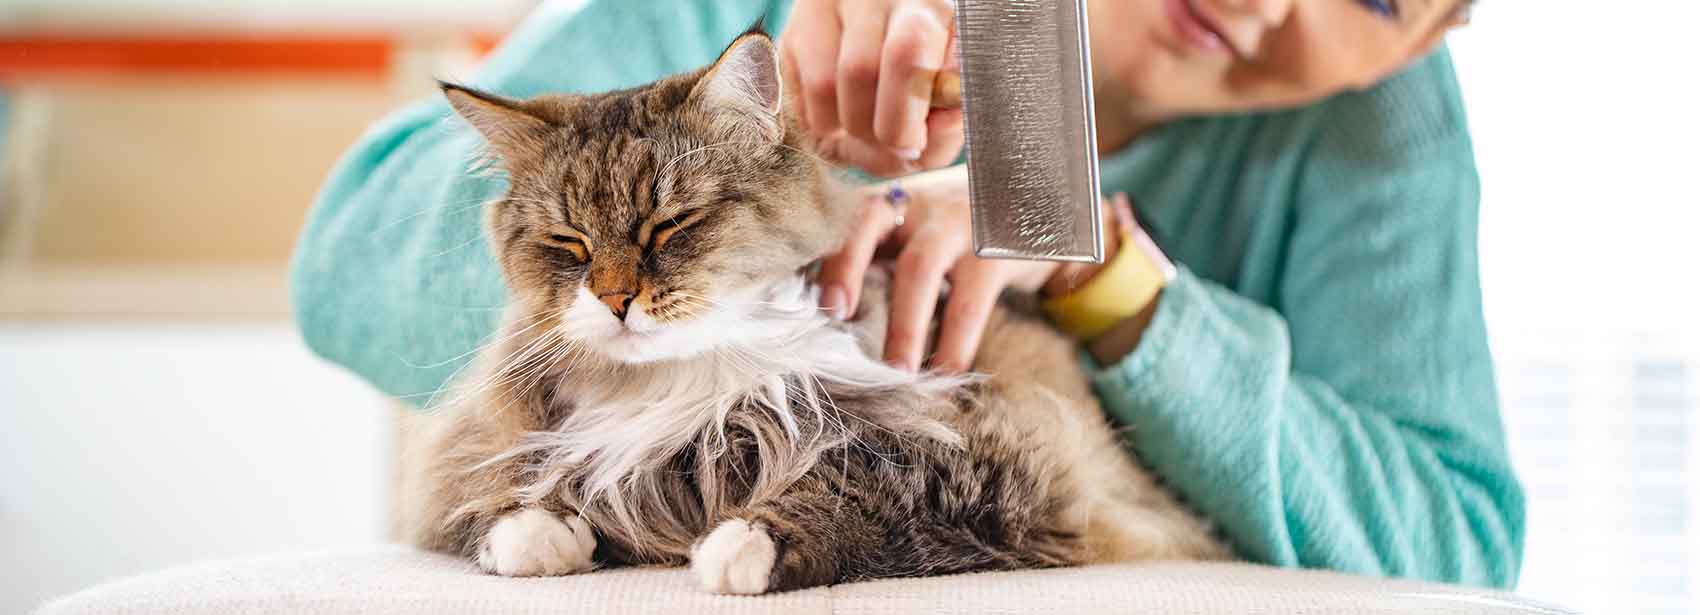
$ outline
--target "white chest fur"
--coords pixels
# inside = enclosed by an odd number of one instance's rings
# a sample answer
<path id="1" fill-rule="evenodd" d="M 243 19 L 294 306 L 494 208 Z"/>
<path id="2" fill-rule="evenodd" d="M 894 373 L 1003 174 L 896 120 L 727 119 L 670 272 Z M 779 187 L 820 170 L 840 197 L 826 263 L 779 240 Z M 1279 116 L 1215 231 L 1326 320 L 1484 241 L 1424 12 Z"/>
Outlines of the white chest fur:
<path id="1" fill-rule="evenodd" d="M 868 389 L 910 391 L 918 395 L 937 395 L 962 381 L 913 373 L 889 367 L 863 351 L 853 333 L 835 324 L 817 308 L 814 292 L 799 278 L 753 293 L 748 298 L 722 300 L 711 312 L 671 333 L 696 340 L 672 358 L 635 362 L 624 352 L 587 356 L 560 372 L 554 385 L 564 418 L 550 431 L 532 433 L 515 453 L 541 458 L 540 479 L 527 491 L 535 498 L 555 493 L 565 479 L 577 489 L 572 500 L 603 500 L 615 505 L 639 482 L 694 446 L 699 460 L 710 461 L 725 451 L 727 427 L 734 422 L 763 438 L 761 467 L 786 469 L 769 476 L 767 488 L 779 488 L 808 470 L 822 451 L 843 444 L 845 421 L 868 421 L 892 430 L 954 441 L 955 433 L 928 417 L 869 408 L 840 408 L 829 391 Z M 563 320 L 569 337 L 590 348 L 607 340 L 600 303 L 582 301 L 601 313 L 569 313 Z M 640 353 L 647 357 L 664 354 L 651 348 Z"/>

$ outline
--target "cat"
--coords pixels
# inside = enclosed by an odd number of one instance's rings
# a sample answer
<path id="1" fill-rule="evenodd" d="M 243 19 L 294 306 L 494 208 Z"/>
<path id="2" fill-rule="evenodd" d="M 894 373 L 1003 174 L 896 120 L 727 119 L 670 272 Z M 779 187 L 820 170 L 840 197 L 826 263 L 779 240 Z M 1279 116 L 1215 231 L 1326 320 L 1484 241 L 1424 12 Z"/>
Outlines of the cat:
<path id="1" fill-rule="evenodd" d="M 705 590 L 748 595 L 868 579 L 1065 566 L 1146 559 L 1225 560 L 1230 550 L 1128 455 L 1096 403 L 1072 342 L 1027 312 L 1000 306 L 986 332 L 971 377 L 915 373 L 879 363 L 885 307 L 883 285 L 876 273 L 856 314 L 843 323 L 821 313 L 809 267 L 836 248 L 862 202 L 813 154 L 785 100 L 774 41 L 757 26 L 734 40 L 712 65 L 636 88 L 595 95 L 549 95 L 519 101 L 445 82 L 443 92 L 457 113 L 482 135 L 493 165 L 509 179 L 507 193 L 487 206 L 487 234 L 510 293 L 502 330 L 448 395 L 458 398 L 424 419 L 428 433 L 414 455 L 420 506 L 410 515 L 411 539 L 424 548 L 470 557 L 486 572 L 511 576 L 565 575 L 609 565 L 686 565 Z"/>

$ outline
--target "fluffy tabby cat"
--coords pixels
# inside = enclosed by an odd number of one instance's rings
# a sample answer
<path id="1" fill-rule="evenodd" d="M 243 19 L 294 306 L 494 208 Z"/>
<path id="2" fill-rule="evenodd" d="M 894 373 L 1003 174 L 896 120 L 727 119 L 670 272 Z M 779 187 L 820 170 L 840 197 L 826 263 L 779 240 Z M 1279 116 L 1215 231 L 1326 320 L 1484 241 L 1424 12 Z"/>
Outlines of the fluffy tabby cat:
<path id="1" fill-rule="evenodd" d="M 804 272 L 838 243 L 859 203 L 835 184 L 784 107 L 774 43 L 758 27 L 741 36 L 709 67 L 637 88 L 597 95 L 559 95 L 516 101 L 445 83 L 451 105 L 483 135 L 510 183 L 507 194 L 488 206 L 488 232 L 512 298 L 500 341 L 484 351 L 450 411 L 433 415 L 421 463 L 422 507 L 413 513 L 413 538 L 425 547 L 471 557 L 489 573 L 518 576 L 571 574 L 610 564 L 688 564 L 703 587 L 713 592 L 751 594 L 865 579 L 1058 566 L 1149 558 L 1214 559 L 1228 556 L 1203 522 L 1187 513 L 1126 455 L 1100 412 L 1069 341 L 1034 319 L 1000 308 L 984 338 L 975 378 L 948 378 L 895 370 L 877 361 L 885 308 L 877 279 L 851 324 L 822 316 Z"/>

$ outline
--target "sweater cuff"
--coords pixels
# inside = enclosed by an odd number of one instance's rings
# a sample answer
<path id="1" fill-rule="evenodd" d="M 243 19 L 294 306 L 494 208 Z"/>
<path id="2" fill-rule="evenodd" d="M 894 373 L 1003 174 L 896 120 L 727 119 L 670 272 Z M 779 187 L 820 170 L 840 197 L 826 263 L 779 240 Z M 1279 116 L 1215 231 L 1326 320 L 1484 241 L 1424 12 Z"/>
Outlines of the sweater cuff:
<path id="1" fill-rule="evenodd" d="M 1187 269 L 1177 265 L 1175 277 L 1166 285 L 1159 297 L 1155 313 L 1135 349 L 1120 360 L 1108 366 L 1101 365 L 1086 352 L 1079 353 L 1095 386 L 1127 390 L 1142 376 L 1163 361 L 1176 345 L 1181 332 L 1191 327 L 1199 312 L 1196 305 L 1201 288 L 1199 279 Z"/>

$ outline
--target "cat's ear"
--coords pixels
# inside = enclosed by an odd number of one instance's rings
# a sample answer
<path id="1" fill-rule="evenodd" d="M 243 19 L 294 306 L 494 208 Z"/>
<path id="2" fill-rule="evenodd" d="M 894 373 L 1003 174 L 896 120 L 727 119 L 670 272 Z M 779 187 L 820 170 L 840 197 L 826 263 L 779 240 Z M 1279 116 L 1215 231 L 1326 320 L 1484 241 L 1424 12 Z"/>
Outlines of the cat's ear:
<path id="1" fill-rule="evenodd" d="M 549 128 L 550 123 L 526 110 L 520 102 L 460 85 L 444 82 L 439 82 L 444 95 L 459 116 L 481 133 L 494 151 L 500 156 L 506 157 L 522 151 L 544 131 Z"/>
<path id="2" fill-rule="evenodd" d="M 782 85 L 777 51 L 773 39 L 761 31 L 759 24 L 735 40 L 703 76 L 693 90 L 692 96 L 712 111 L 737 123 L 736 129 L 750 131 L 767 140 L 778 141 L 782 135 L 780 113 Z"/>

